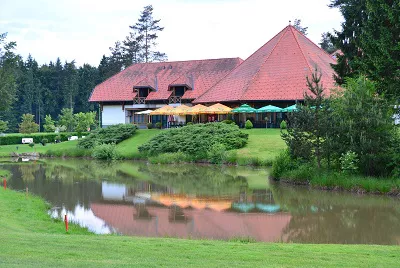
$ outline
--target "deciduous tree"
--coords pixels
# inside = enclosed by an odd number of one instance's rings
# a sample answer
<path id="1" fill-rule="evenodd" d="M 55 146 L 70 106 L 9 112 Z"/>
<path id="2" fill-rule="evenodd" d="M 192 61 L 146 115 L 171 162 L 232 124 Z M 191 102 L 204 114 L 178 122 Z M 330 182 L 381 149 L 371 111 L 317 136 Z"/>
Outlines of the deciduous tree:
<path id="1" fill-rule="evenodd" d="M 39 125 L 34 122 L 34 115 L 30 114 L 23 114 L 22 117 L 22 121 L 19 125 L 19 132 L 21 133 L 25 133 L 29 134 L 31 133 L 38 132 L 39 128 Z"/>

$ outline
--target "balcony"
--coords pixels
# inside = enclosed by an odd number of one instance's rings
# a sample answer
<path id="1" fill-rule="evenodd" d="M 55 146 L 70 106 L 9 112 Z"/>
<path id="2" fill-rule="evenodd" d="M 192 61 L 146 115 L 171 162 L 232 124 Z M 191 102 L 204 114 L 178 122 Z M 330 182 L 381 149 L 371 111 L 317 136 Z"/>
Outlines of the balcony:
<path id="1" fill-rule="evenodd" d="M 133 100 L 133 104 L 145 104 L 145 101 L 146 97 L 135 97 Z"/>
<path id="2" fill-rule="evenodd" d="M 183 97 L 179 96 L 171 96 L 169 99 L 169 104 L 176 104 L 180 103 L 179 104 L 181 103 L 181 98 Z"/>

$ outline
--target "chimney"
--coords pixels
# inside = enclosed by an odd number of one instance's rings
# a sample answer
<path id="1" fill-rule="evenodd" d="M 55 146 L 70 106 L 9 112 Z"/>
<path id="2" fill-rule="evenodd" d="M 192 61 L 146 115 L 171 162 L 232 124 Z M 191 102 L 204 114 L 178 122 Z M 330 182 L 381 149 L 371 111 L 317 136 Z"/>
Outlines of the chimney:
<path id="1" fill-rule="evenodd" d="M 189 77 L 190 84 L 192 88 L 193 91 L 194 89 L 194 78 L 192 73 Z"/>
<path id="2" fill-rule="evenodd" d="M 158 79 L 156 74 L 154 82 L 155 84 L 155 90 L 158 91 Z"/>

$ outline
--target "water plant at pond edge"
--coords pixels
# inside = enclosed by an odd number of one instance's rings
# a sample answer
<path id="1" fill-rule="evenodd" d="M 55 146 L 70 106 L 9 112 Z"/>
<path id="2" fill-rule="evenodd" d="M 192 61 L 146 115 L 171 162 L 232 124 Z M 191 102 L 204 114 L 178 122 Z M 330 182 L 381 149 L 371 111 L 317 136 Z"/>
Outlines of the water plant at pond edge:
<path id="1" fill-rule="evenodd" d="M 325 166 L 319 169 L 315 163 L 311 162 L 306 162 L 299 160 L 293 160 L 288 152 L 286 150 L 277 157 L 273 164 L 271 176 L 277 180 L 282 180 L 298 184 L 309 184 L 315 187 L 325 189 L 348 190 L 346 191 L 376 193 L 397 195 L 400 194 L 400 179 L 395 177 L 391 178 L 367 177 L 355 173 L 343 172 L 339 170 L 334 170 L 330 169 Z"/>
<path id="2" fill-rule="evenodd" d="M 220 123 L 208 123 L 206 124 L 201 124 L 191 125 L 180 128 L 163 131 L 153 138 L 139 147 L 139 151 L 149 156 L 153 156 L 164 153 L 175 153 L 180 152 L 188 155 L 189 159 L 196 160 L 207 160 L 211 157 L 215 159 L 221 157 L 221 151 L 227 151 L 244 147 L 246 145 L 248 138 L 248 134 L 243 132 L 235 125 Z"/>

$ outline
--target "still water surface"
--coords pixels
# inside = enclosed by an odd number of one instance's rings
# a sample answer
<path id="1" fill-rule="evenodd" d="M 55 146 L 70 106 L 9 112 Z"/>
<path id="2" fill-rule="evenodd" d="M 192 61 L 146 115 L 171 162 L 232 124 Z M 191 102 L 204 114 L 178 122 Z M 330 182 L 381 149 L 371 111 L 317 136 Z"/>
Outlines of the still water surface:
<path id="1" fill-rule="evenodd" d="M 63 217 L 66 213 L 70 219 L 96 233 L 115 233 L 138 236 L 214 239 L 253 239 L 258 241 L 275 242 L 315 243 L 400 244 L 400 199 L 381 196 L 363 196 L 346 193 L 328 192 L 267 182 L 268 170 L 239 167 L 206 166 L 194 165 L 148 165 L 142 162 L 122 162 L 110 163 L 86 160 L 46 160 L 31 163 L 1 163 L 1 167 L 9 170 L 14 174 L 8 183 L 13 189 L 24 190 L 28 187 L 29 191 L 41 196 L 54 206 L 49 213 L 54 217 Z"/>

